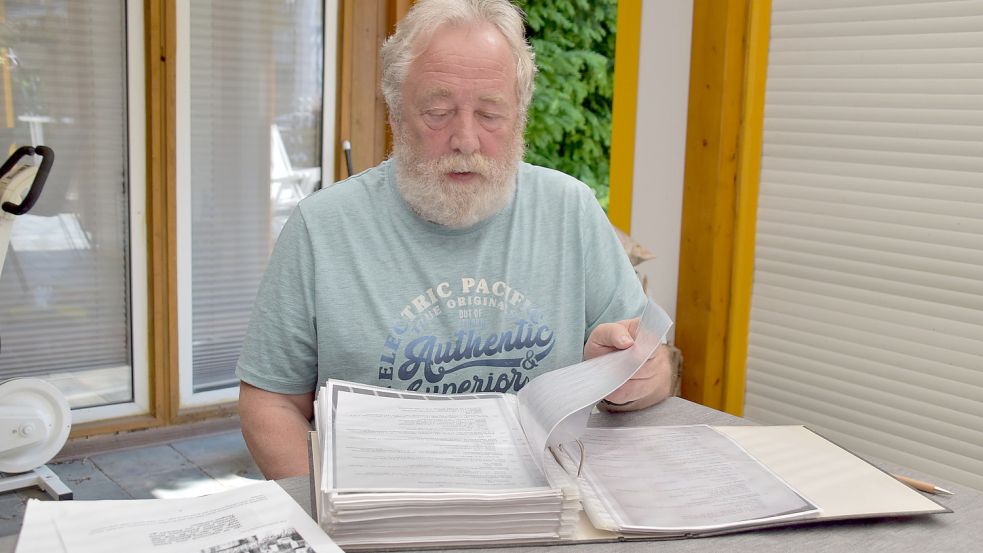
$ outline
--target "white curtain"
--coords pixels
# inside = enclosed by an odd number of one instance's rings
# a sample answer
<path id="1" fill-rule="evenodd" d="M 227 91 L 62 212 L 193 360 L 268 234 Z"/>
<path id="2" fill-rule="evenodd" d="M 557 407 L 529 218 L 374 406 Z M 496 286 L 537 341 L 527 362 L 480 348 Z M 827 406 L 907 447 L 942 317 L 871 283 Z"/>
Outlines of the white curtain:
<path id="1" fill-rule="evenodd" d="M 945 2 L 868 0 L 834 1 L 774 0 L 773 7 L 749 348 L 746 416 L 767 423 L 803 422 L 850 449 L 983 489 L 983 2 L 978 0 Z"/>

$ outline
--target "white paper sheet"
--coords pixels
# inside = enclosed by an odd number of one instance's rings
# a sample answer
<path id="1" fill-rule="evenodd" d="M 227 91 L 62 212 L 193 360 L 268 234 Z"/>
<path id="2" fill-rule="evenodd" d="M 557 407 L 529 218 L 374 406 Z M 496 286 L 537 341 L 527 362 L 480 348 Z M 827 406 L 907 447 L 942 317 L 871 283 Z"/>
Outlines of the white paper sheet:
<path id="1" fill-rule="evenodd" d="M 21 530 L 18 539 L 15 553 L 65 553 L 66 551 L 57 532 L 54 527 L 54 521 L 59 516 L 72 516 L 70 513 L 82 511 L 63 507 L 82 503 L 73 501 L 60 502 L 31 499 L 27 504 Z"/>
<path id="2" fill-rule="evenodd" d="M 349 392 L 337 393 L 333 427 L 334 468 L 330 480 L 339 490 L 420 490 L 448 492 L 455 490 L 497 490 L 540 488 L 548 486 L 543 474 L 534 470 L 531 452 L 523 437 L 511 398 L 503 395 L 478 397 L 450 396 L 443 400 L 406 401 L 405 397 L 416 394 L 401 393 L 399 398 Z"/>
<path id="3" fill-rule="evenodd" d="M 93 553 L 111 550 L 134 552 L 151 551 L 157 553 L 180 552 L 197 552 L 210 553 L 225 550 L 235 545 L 278 547 L 278 551 L 312 551 L 324 553 L 341 551 L 291 497 L 275 482 L 263 482 L 252 485 L 203 497 L 183 499 L 43 502 L 29 501 L 16 553 Z"/>
<path id="4" fill-rule="evenodd" d="M 519 419 L 533 452 L 542 453 L 548 447 L 576 440 L 586 427 L 590 412 L 597 402 L 616 390 L 631 378 L 652 355 L 665 338 L 673 323 L 667 313 L 650 299 L 641 318 L 634 344 L 630 348 L 608 354 L 538 376 L 518 392 Z M 536 454 L 535 461 L 542 468 L 543 456 Z"/>
<path id="5" fill-rule="evenodd" d="M 786 485 L 782 480 L 726 436 L 707 426 L 645 427 L 588 429 L 581 438 L 586 450 L 584 476 L 604 505 L 604 509 L 614 520 L 622 531 L 641 531 L 690 532 L 761 523 L 766 521 L 817 516 L 818 509 Z"/>

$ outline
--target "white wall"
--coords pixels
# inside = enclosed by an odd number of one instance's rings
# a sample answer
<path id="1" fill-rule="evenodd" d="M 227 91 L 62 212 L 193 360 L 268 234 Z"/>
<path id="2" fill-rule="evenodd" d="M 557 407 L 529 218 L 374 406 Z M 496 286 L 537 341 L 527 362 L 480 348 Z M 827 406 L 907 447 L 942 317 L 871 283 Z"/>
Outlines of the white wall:
<path id="1" fill-rule="evenodd" d="M 645 0 L 643 4 L 639 64 L 638 99 L 634 162 L 631 236 L 658 256 L 640 265 L 639 270 L 648 277 L 648 294 L 675 318 L 687 115 L 692 17 L 692 0 Z"/>

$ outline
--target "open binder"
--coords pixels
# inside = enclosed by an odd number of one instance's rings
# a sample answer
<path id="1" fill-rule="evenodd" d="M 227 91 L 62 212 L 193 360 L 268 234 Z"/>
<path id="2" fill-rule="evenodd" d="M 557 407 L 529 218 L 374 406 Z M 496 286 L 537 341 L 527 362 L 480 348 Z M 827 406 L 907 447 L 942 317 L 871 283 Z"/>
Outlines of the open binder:
<path id="1" fill-rule="evenodd" d="M 316 430 L 311 436 L 313 510 L 320 525 L 346 550 L 484 546 L 523 543 L 570 543 L 693 537 L 826 520 L 941 513 L 949 510 L 903 484 L 854 455 L 801 426 L 586 428 L 592 405 L 622 384 L 650 357 L 671 324 L 665 312 L 650 303 L 632 348 L 546 374 L 532 381 L 517 395 L 484 393 L 449 396 L 401 391 L 331 380 L 320 390 L 315 405 Z"/>
<path id="2" fill-rule="evenodd" d="M 771 520 L 714 529 L 691 528 L 673 531 L 651 532 L 627 532 L 603 528 L 584 511 L 579 512 L 573 531 L 568 536 L 531 540 L 492 540 L 477 542 L 454 542 L 430 543 L 427 547 L 480 547 L 505 544 L 525 543 L 551 544 L 606 543 L 621 541 L 676 539 L 718 535 L 768 528 L 843 520 L 851 520 L 947 513 L 951 510 L 903 484 L 871 464 L 802 426 L 719 426 L 713 428 L 732 439 L 819 509 L 815 516 Z M 310 436 L 311 484 L 311 509 L 319 523 L 323 520 L 325 505 L 319 475 L 322 464 L 322 454 L 318 447 L 317 431 L 312 431 Z M 368 550 L 382 548 L 392 550 L 420 548 L 420 544 L 378 544 L 342 544 L 346 550 Z M 589 501 L 583 492 L 590 483 L 580 479 L 581 491 L 580 500 L 589 511 Z M 627 427 L 619 430 L 644 432 L 658 427 Z M 651 493 L 653 501 L 657 501 L 656 493 Z M 613 429 L 596 429 L 603 432 Z"/>

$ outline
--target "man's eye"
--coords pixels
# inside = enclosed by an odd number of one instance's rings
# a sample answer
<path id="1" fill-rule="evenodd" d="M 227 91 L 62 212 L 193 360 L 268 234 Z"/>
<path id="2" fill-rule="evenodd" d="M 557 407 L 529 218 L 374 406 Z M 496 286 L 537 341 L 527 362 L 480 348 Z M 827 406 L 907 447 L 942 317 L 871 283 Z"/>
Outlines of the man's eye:
<path id="1" fill-rule="evenodd" d="M 424 116 L 430 121 L 435 122 L 442 121 L 449 117 L 451 113 L 449 110 L 430 110 L 425 112 L 424 111 Z"/>
<path id="2" fill-rule="evenodd" d="M 487 121 L 492 121 L 497 120 L 501 118 L 501 116 L 497 114 L 484 112 L 479 112 L 478 116 Z"/>

